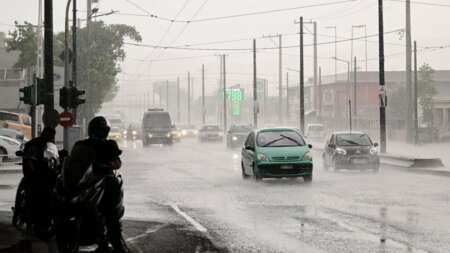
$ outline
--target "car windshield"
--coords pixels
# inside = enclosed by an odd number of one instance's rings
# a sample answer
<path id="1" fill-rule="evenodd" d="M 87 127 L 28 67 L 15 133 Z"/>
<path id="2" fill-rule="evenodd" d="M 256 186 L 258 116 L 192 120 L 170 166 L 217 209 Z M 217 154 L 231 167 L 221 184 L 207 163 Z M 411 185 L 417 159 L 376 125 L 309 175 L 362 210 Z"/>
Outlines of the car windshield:
<path id="1" fill-rule="evenodd" d="M 170 117 L 168 113 L 153 113 L 146 115 L 144 122 L 144 127 L 149 128 L 170 128 L 171 126 L 171 122 Z"/>
<path id="2" fill-rule="evenodd" d="M 219 127 L 217 126 L 205 126 L 200 130 L 203 131 L 220 131 Z"/>
<path id="3" fill-rule="evenodd" d="M 264 131 L 259 133 L 257 137 L 257 145 L 261 147 L 279 147 L 300 146 L 304 146 L 305 144 L 304 140 L 303 139 L 297 132 L 290 130 L 285 130 L 281 131 Z"/>
<path id="4" fill-rule="evenodd" d="M 0 112 L 0 122 L 1 120 L 6 121 L 17 122 L 21 121 L 19 119 L 19 115 L 11 113 L 5 112 Z"/>
<path id="5" fill-rule="evenodd" d="M 336 142 L 337 146 L 368 146 L 372 145 L 372 143 L 368 135 L 366 134 L 339 134 L 337 135 L 336 136 Z"/>

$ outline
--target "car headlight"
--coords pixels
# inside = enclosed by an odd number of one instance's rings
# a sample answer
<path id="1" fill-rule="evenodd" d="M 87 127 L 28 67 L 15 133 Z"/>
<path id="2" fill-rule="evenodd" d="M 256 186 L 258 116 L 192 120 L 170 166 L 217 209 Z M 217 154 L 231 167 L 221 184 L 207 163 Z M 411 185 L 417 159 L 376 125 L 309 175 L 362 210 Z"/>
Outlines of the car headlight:
<path id="1" fill-rule="evenodd" d="M 193 131 L 194 135 L 196 135 L 200 132 L 197 130 L 195 130 Z"/>
<path id="2" fill-rule="evenodd" d="M 260 161 L 267 161 L 267 156 L 265 154 L 261 154 L 261 153 L 257 155 L 257 159 Z"/>
<path id="3" fill-rule="evenodd" d="M 309 151 L 305 153 L 303 157 L 303 160 L 310 161 L 312 161 L 312 156 L 310 152 Z"/>
<path id="4" fill-rule="evenodd" d="M 346 155 L 347 153 L 348 152 L 344 149 L 340 148 L 336 148 L 335 150 L 337 154 L 342 155 Z"/>
<path id="5" fill-rule="evenodd" d="M 123 135 L 127 135 L 128 132 L 125 130 L 124 132 L 123 130 Z"/>
<path id="6" fill-rule="evenodd" d="M 233 141 L 237 141 L 238 139 L 238 137 L 234 136 L 232 138 Z"/>
<path id="7" fill-rule="evenodd" d="M 181 133 L 184 137 L 187 133 L 187 131 L 186 130 L 182 130 Z"/>
<path id="8" fill-rule="evenodd" d="M 172 134 L 171 133 L 167 133 L 166 136 L 167 137 L 171 137 Z"/>
<path id="9" fill-rule="evenodd" d="M 137 135 L 137 131 L 135 130 L 133 130 L 132 133 L 133 135 Z"/>
<path id="10" fill-rule="evenodd" d="M 374 147 L 373 146 L 370 150 L 370 154 L 373 155 L 377 155 L 378 154 L 378 150 Z"/>
<path id="11" fill-rule="evenodd" d="M 153 135 L 149 133 L 148 136 L 150 138 L 154 137 L 153 136 Z"/>

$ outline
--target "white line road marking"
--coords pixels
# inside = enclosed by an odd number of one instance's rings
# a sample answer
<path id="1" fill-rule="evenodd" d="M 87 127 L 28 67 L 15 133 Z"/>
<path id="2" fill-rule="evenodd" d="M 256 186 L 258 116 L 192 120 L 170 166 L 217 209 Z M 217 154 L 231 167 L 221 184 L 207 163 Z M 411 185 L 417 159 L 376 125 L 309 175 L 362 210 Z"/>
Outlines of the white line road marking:
<path id="1" fill-rule="evenodd" d="M 139 239 L 144 237 L 147 236 L 147 235 L 158 231 L 164 227 L 168 226 L 168 224 L 163 224 L 161 225 L 156 227 L 152 229 L 149 229 L 145 232 L 136 236 L 132 237 L 126 239 L 127 242 L 132 242 Z"/>
<path id="2" fill-rule="evenodd" d="M 180 210 L 178 206 L 174 204 L 171 204 L 170 206 L 171 208 L 185 219 L 193 226 L 199 231 L 203 233 L 206 233 L 207 231 L 207 229 L 187 214 L 181 210 Z"/>

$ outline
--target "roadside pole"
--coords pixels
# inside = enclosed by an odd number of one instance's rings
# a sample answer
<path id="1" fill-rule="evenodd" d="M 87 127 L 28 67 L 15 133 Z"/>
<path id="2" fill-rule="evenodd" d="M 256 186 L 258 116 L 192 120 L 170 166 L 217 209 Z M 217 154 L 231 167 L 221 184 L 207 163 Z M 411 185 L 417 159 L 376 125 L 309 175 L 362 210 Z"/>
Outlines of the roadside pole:
<path id="1" fill-rule="evenodd" d="M 205 73 L 204 64 L 202 64 L 202 124 L 205 125 L 206 121 L 206 116 L 205 99 Z"/>
<path id="2" fill-rule="evenodd" d="M 286 72 L 286 113 L 285 120 L 288 124 L 289 120 L 289 116 L 290 112 L 289 107 L 289 72 Z"/>
<path id="3" fill-rule="evenodd" d="M 300 49 L 299 64 L 299 78 L 300 82 L 299 89 L 299 95 L 300 107 L 299 114 L 300 131 L 301 131 L 303 135 L 305 131 L 305 119 L 304 98 L 304 50 L 303 39 L 304 35 L 303 28 L 303 18 L 302 16 L 299 18 L 299 22 L 295 21 L 296 24 L 299 24 L 299 41 L 300 41 L 299 45 Z"/>
<path id="4" fill-rule="evenodd" d="M 379 73 L 380 89 L 379 93 L 380 107 L 380 153 L 386 153 L 387 149 L 386 136 L 386 110 L 387 98 L 385 88 L 385 69 L 384 46 L 384 32 L 383 9 L 383 0 L 378 0 L 378 8 L 379 30 Z"/>
<path id="5" fill-rule="evenodd" d="M 72 84 L 73 88 L 78 86 L 77 77 L 77 0 L 71 0 L 73 1 L 72 6 L 73 10 L 72 25 L 72 40 L 73 46 L 72 52 L 73 50 L 72 61 Z M 73 113 L 74 121 L 76 124 L 77 120 L 77 109 L 73 107 Z"/>
<path id="6" fill-rule="evenodd" d="M 355 55 L 354 60 L 354 66 L 353 81 L 354 85 L 353 94 L 353 113 L 355 117 L 355 125 L 358 125 L 356 124 L 357 110 L 357 98 L 358 94 L 357 85 L 357 59 Z"/>
<path id="7" fill-rule="evenodd" d="M 44 113 L 48 117 L 43 117 L 45 126 L 55 127 L 49 116 L 53 113 L 54 107 L 54 87 L 53 54 L 53 0 L 45 0 L 44 13 L 44 77 L 45 89 L 46 93 L 45 98 Z"/>
<path id="8" fill-rule="evenodd" d="M 177 117 L 178 125 L 181 121 L 180 104 L 180 79 L 181 78 L 177 77 L 177 95 L 176 93 L 177 101 Z"/>
<path id="9" fill-rule="evenodd" d="M 417 43 L 418 42 L 414 41 L 414 76 L 413 95 L 413 109 L 414 115 L 413 113 L 414 119 L 414 143 L 418 145 L 418 105 L 417 107 L 418 99 L 418 93 L 417 88 L 418 83 L 417 66 Z"/>
<path id="10" fill-rule="evenodd" d="M 188 100 L 187 107 L 187 115 L 188 125 L 192 124 L 191 123 L 191 81 L 190 72 L 188 72 L 188 79 L 187 96 L 187 102 Z"/>
<path id="11" fill-rule="evenodd" d="M 69 19 L 68 14 L 69 16 L 70 6 L 71 0 L 68 0 L 67 3 L 66 7 L 65 24 L 64 45 L 64 87 L 69 88 L 69 48 L 68 44 L 69 30 Z M 63 146 L 65 150 L 69 150 L 69 141 L 68 143 L 69 135 L 68 128 L 64 126 L 63 131 Z M 67 108 L 64 108 L 64 112 L 67 112 Z"/>
<path id="12" fill-rule="evenodd" d="M 406 70 L 405 68 L 406 76 L 407 110 L 406 120 L 407 142 L 411 143 L 413 140 L 413 125 L 412 118 L 413 114 L 412 101 L 413 100 L 412 95 L 412 56 L 411 33 L 411 0 L 405 0 L 405 26 L 406 58 Z"/>
<path id="13" fill-rule="evenodd" d="M 257 72 L 256 63 L 256 39 L 253 39 L 253 120 L 254 128 L 257 128 L 258 126 L 258 117 L 259 107 L 257 95 L 257 75 L 256 70 Z"/>
<path id="14" fill-rule="evenodd" d="M 168 113 L 170 108 L 169 107 L 169 82 L 170 81 L 166 80 L 166 110 Z"/>
<path id="15" fill-rule="evenodd" d="M 226 78 L 226 56 L 227 55 L 223 54 L 223 90 L 224 94 L 223 101 L 223 120 L 224 118 L 223 125 L 224 129 L 223 130 L 225 134 L 227 130 L 227 116 L 228 112 L 227 107 L 227 101 L 226 103 L 227 98 L 226 89 L 227 89 Z"/>

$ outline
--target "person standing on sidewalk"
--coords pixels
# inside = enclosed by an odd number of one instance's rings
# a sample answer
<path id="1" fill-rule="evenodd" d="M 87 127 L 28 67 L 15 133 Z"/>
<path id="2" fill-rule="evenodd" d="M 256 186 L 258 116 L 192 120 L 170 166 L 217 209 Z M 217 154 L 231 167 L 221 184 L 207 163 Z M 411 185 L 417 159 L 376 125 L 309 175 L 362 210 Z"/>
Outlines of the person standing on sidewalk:
<path id="1" fill-rule="evenodd" d="M 40 136 L 33 139 L 26 143 L 23 152 L 23 171 L 26 196 L 25 202 L 27 206 L 25 209 L 28 219 L 27 223 L 41 239 L 50 239 L 52 232 L 52 219 L 53 215 L 52 208 L 52 193 L 56 180 L 56 172 L 50 168 L 47 160 L 45 159 L 44 154 L 47 148 L 47 143 L 54 143 L 55 139 L 55 129 L 49 127 L 45 127 Z"/>

